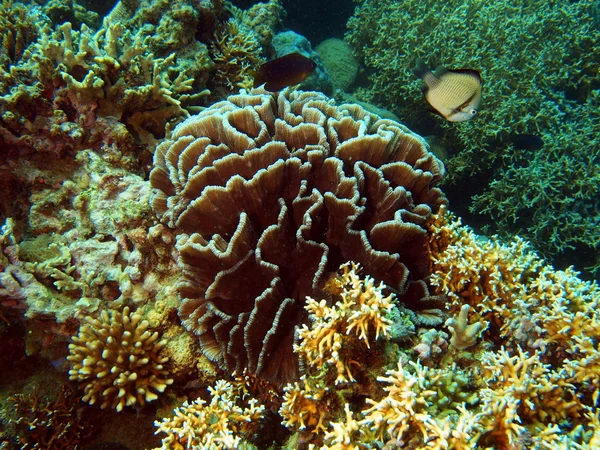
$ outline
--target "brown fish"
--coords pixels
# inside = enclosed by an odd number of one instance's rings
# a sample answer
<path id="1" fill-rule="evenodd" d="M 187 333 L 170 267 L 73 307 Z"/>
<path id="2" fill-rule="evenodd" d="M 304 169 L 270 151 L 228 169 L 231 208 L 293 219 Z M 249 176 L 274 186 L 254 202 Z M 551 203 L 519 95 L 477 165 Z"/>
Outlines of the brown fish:
<path id="1" fill-rule="evenodd" d="M 316 68 L 316 63 L 312 60 L 298 53 L 291 53 L 267 62 L 260 66 L 258 70 L 254 72 L 254 88 L 264 84 L 264 88 L 268 91 L 279 91 L 286 87 L 298 84 L 305 80 Z"/>
<path id="2" fill-rule="evenodd" d="M 423 79 L 426 85 L 423 90 L 425 97 L 437 114 L 452 122 L 460 122 L 472 119 L 476 114 L 481 100 L 482 82 L 479 72 L 472 69 L 461 69 L 451 70 L 441 67 L 437 69 L 435 75 L 423 61 L 419 59 L 414 70 L 415 75 Z"/>

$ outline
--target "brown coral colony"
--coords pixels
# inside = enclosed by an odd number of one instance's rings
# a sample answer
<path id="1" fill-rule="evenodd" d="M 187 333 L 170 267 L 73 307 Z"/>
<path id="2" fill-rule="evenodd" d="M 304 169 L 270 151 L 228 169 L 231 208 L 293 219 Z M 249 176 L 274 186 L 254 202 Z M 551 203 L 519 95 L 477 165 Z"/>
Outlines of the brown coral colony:
<path id="1" fill-rule="evenodd" d="M 328 276 L 347 260 L 360 263 L 366 273 L 402 294 L 406 292 L 411 281 L 421 280 L 429 274 L 424 249 L 426 219 L 447 200 L 436 186 L 444 173 L 443 164 L 431 154 L 423 140 L 398 123 L 378 118 L 356 105 L 335 105 L 319 93 L 286 90 L 278 94 L 256 89 L 249 94 L 234 95 L 178 125 L 170 139 L 157 147 L 150 179 L 156 190 L 152 206 L 163 222 L 178 232 L 177 248 L 183 276 L 178 289 L 182 299 L 179 313 L 185 326 L 198 336 L 204 353 L 226 370 L 246 370 L 278 384 L 298 378 L 298 361 L 292 350 L 295 328 L 307 319 L 303 306 L 307 295 L 323 297 L 322 287 Z"/>

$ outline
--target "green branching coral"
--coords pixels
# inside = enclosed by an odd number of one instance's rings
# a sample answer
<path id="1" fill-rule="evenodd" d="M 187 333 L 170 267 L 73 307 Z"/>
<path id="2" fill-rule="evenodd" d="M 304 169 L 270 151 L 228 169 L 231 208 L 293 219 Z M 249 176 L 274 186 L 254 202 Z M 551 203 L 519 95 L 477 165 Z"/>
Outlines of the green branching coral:
<path id="1" fill-rule="evenodd" d="M 470 210 L 494 221 L 493 231 L 508 234 L 518 231 L 548 256 L 554 256 L 573 248 L 583 249 L 594 255 L 599 249 L 597 190 L 598 176 L 593 170 L 600 162 L 597 140 L 600 130 L 600 77 L 600 31 L 596 23 L 597 12 L 590 2 L 564 2 L 540 0 L 490 1 L 459 0 L 415 2 L 408 0 L 363 0 L 349 22 L 348 39 L 367 68 L 370 82 L 369 87 L 360 94 L 395 111 L 408 126 L 423 134 L 437 134 L 450 155 L 446 163 L 449 173 L 449 195 L 477 194 Z M 417 57 L 425 58 L 431 66 L 443 64 L 451 68 L 467 67 L 481 70 L 484 81 L 484 95 L 480 116 L 474 120 L 457 126 L 428 115 L 427 106 L 419 91 L 421 83 L 411 72 Z M 515 149 L 514 136 L 530 134 L 541 136 L 544 142 L 539 150 Z M 473 184 L 473 176 L 481 182 Z"/>

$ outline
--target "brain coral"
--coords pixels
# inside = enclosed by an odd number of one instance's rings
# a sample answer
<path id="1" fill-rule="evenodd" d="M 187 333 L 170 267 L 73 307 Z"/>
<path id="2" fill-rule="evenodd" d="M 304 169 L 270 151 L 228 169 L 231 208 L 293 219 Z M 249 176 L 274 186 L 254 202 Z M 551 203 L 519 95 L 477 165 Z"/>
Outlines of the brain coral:
<path id="1" fill-rule="evenodd" d="M 306 296 L 325 295 L 320 291 L 328 276 L 349 259 L 362 265 L 365 273 L 393 288 L 404 301 L 429 295 L 418 282 L 428 275 L 427 259 L 424 253 L 425 221 L 447 199 L 435 185 L 443 177 L 444 167 L 428 150 L 425 141 L 398 123 L 378 118 L 356 105 L 336 105 L 322 94 L 286 90 L 278 94 L 256 90 L 229 97 L 178 125 L 170 139 L 157 146 L 150 178 L 156 192 L 151 203 L 163 222 L 178 232 L 177 248 L 183 275 L 178 289 L 182 299 L 179 313 L 185 326 L 198 336 L 204 353 L 226 370 L 246 370 L 278 384 L 298 377 L 298 362 L 292 350 L 295 327 L 308 319 L 303 308 Z"/>

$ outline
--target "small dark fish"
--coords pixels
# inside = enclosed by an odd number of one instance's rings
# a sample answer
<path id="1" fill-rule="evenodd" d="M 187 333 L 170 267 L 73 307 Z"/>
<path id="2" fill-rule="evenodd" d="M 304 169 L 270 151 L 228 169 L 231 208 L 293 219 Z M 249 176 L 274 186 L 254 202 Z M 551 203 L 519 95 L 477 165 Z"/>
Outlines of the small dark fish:
<path id="1" fill-rule="evenodd" d="M 316 68 L 316 63 L 312 60 L 298 53 L 291 53 L 267 62 L 260 66 L 258 70 L 254 72 L 254 88 L 264 84 L 264 88 L 269 91 L 279 91 L 286 87 L 298 84 L 305 80 Z"/>
<path id="2" fill-rule="evenodd" d="M 536 150 L 540 148 L 545 144 L 541 136 L 533 134 L 514 134 L 510 136 L 510 140 L 512 144 L 516 149 L 523 150 Z"/>
<path id="3" fill-rule="evenodd" d="M 481 100 L 482 82 L 479 72 L 472 69 L 461 69 L 451 70 L 441 67 L 437 69 L 435 75 L 420 58 L 414 71 L 415 75 L 423 79 L 426 85 L 423 90 L 425 97 L 435 112 L 449 121 L 454 122 L 460 122 L 472 119 L 476 114 Z"/>

